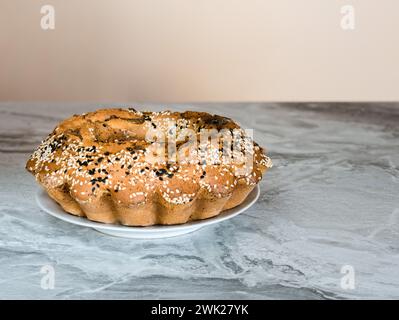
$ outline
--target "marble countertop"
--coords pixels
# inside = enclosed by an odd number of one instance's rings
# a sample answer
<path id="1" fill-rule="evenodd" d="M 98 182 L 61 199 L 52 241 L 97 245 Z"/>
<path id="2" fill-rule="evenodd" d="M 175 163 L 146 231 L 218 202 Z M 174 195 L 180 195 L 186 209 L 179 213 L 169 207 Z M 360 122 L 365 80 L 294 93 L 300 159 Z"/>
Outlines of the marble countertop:
<path id="1" fill-rule="evenodd" d="M 59 121 L 72 114 L 94 110 L 102 105 L 78 104 L 0 103 L 0 299 L 67 299 L 180 299 L 285 299 L 399 298 L 399 104 L 253 104 L 249 103 L 166 105 L 151 104 L 131 105 L 141 110 L 179 110 L 192 109 L 208 111 L 232 117 L 244 126 L 255 130 L 255 140 L 268 149 L 274 164 L 261 183 L 261 197 L 252 208 L 235 218 L 184 236 L 158 240 L 138 240 L 110 237 L 89 229 L 69 224 L 47 215 L 38 208 L 34 198 L 38 187 L 32 176 L 23 169 L 30 153 Z M 54 285 L 46 280 L 53 275 Z"/>

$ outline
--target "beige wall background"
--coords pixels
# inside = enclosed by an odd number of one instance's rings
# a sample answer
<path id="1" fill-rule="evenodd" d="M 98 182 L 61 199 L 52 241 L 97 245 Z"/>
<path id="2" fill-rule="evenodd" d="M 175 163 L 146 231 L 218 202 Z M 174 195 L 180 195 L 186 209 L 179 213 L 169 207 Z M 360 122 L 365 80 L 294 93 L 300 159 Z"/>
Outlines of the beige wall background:
<path id="1" fill-rule="evenodd" d="M 363 100 L 386 101 L 399 100 L 399 1 L 393 0 L 182 0 L 0 0 L 0 101 L 162 101 L 166 102 L 195 101 L 346 101 Z M 40 7 L 48 3 L 55 7 L 55 30 L 42 30 L 40 26 Z M 342 5 L 354 5 L 356 17 L 355 31 L 345 31 L 340 26 Z"/>

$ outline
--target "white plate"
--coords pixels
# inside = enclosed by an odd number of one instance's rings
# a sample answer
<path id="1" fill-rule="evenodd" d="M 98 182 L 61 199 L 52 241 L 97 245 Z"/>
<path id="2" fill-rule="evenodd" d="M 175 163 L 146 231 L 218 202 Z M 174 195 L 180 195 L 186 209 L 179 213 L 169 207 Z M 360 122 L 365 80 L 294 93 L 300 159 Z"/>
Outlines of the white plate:
<path id="1" fill-rule="evenodd" d="M 243 203 L 236 207 L 225 211 L 221 214 L 215 217 L 207 219 L 194 221 L 179 225 L 171 225 L 169 226 L 159 225 L 144 227 L 132 227 L 114 224 L 107 224 L 98 222 L 94 222 L 82 217 L 75 216 L 67 213 L 53 200 L 50 198 L 44 190 L 40 190 L 36 195 L 36 200 L 40 208 L 50 215 L 70 223 L 78 225 L 92 228 L 102 233 L 114 236 L 130 238 L 145 239 L 149 239 L 171 237 L 186 234 L 198 230 L 203 227 L 229 219 L 243 212 L 253 205 L 259 197 L 260 191 L 259 186 L 256 186 Z"/>

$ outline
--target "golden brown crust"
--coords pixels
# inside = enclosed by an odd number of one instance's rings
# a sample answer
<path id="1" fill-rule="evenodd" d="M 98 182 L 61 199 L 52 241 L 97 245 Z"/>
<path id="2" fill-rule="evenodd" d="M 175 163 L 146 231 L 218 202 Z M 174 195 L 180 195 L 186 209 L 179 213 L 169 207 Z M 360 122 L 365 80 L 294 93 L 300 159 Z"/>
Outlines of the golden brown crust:
<path id="1" fill-rule="evenodd" d="M 60 123 L 31 156 L 26 165 L 27 170 L 31 172 L 52 198 L 62 206 L 64 210 L 72 214 L 86 217 L 91 220 L 107 223 L 119 223 L 131 226 L 145 226 L 157 224 L 180 224 L 188 221 L 208 218 L 241 204 L 259 181 L 266 170 L 271 167 L 271 162 L 258 145 L 254 142 L 253 155 L 254 160 L 249 172 L 237 174 L 238 165 L 214 160 L 215 154 L 220 155 L 224 152 L 221 144 L 217 144 L 215 150 L 209 147 L 188 161 L 149 161 L 149 150 L 155 145 L 146 139 L 146 135 L 150 129 L 161 130 L 167 134 L 174 130 L 177 136 L 187 128 L 199 134 L 202 129 L 231 130 L 241 130 L 239 126 L 231 119 L 202 112 L 140 112 L 133 109 L 104 109 L 81 115 L 76 115 Z M 185 155 L 192 153 L 192 149 L 183 145 L 181 149 Z"/>

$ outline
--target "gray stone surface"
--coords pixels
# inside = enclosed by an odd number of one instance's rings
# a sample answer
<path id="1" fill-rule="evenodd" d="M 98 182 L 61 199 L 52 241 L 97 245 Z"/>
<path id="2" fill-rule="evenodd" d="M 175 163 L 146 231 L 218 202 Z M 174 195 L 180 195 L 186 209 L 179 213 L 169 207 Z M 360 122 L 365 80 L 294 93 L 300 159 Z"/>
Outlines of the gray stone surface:
<path id="1" fill-rule="evenodd" d="M 399 109 L 397 105 L 371 104 L 221 104 L 169 105 L 146 104 L 137 108 L 153 110 L 180 110 L 191 109 L 208 111 L 232 117 L 245 127 L 254 129 L 257 143 L 267 147 L 275 165 L 262 180 L 260 199 L 251 209 L 235 218 L 182 237 L 147 241 L 108 237 L 95 231 L 63 222 L 43 213 L 35 203 L 34 196 L 38 188 L 32 176 L 23 170 L 26 160 L 31 152 L 59 121 L 72 114 L 96 109 L 100 105 L 88 104 L 32 104 L 0 103 L 0 298 L 66 299 L 89 298 L 159 298 L 260 299 L 399 298 Z M 41 268 L 47 264 L 55 268 L 55 288 L 47 291 L 41 288 Z M 355 289 L 341 288 L 341 267 L 351 265 L 355 272 Z"/>

